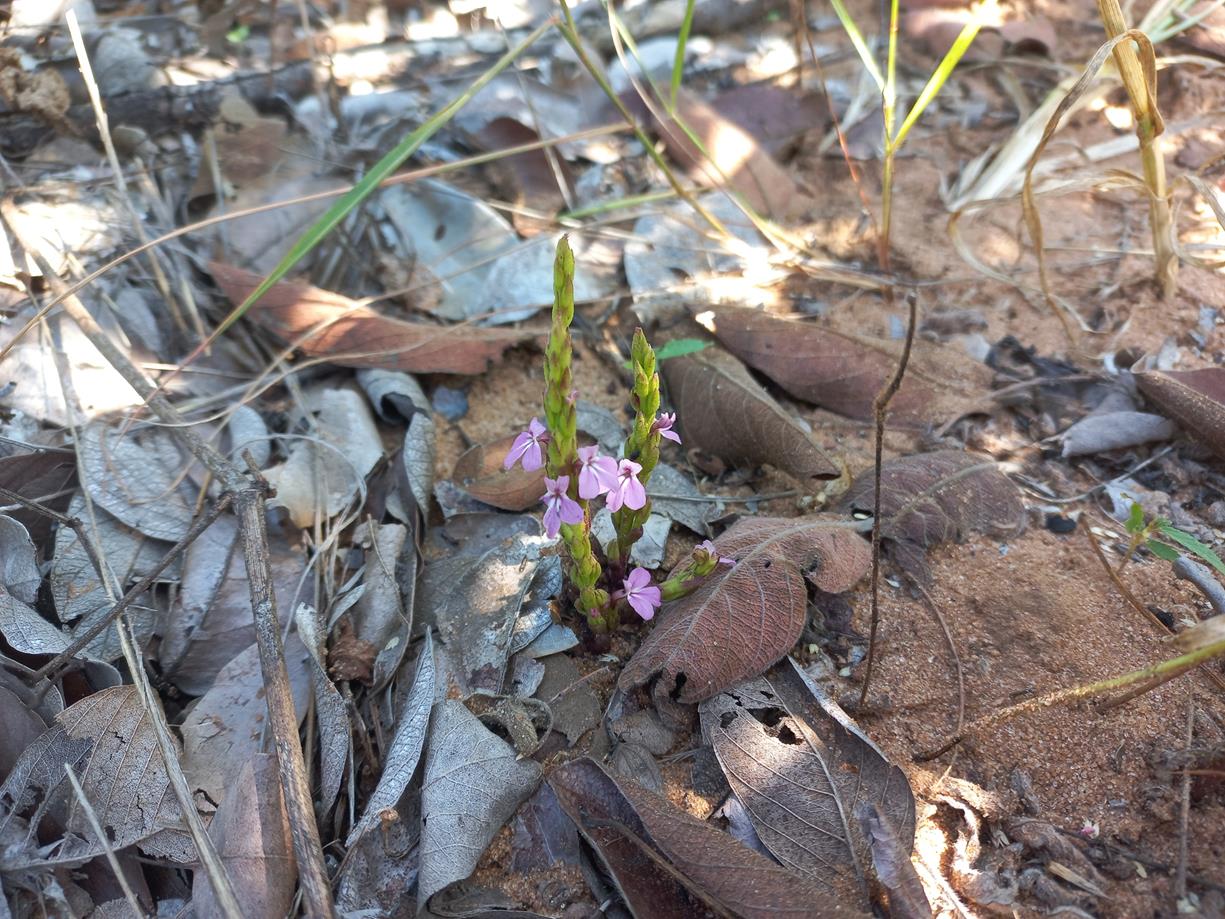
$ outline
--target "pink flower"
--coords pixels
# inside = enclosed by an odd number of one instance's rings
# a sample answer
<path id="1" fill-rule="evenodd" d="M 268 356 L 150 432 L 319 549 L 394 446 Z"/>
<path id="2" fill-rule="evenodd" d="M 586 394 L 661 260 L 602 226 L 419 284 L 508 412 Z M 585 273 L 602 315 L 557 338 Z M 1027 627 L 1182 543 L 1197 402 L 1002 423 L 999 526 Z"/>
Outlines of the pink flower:
<path id="1" fill-rule="evenodd" d="M 681 438 L 673 429 L 676 419 L 675 413 L 669 413 L 665 412 L 660 414 L 652 426 L 654 430 L 660 434 L 661 438 L 668 439 L 678 444 L 681 444 Z"/>
<path id="2" fill-rule="evenodd" d="M 583 512 L 581 506 L 567 495 L 569 476 L 559 476 L 556 480 L 545 477 L 546 492 L 541 499 L 545 504 L 544 522 L 546 534 L 551 538 L 556 537 L 562 524 L 577 524 L 583 521 Z"/>
<path id="3" fill-rule="evenodd" d="M 542 446 L 548 442 L 549 436 L 547 429 L 537 418 L 532 417 L 528 430 L 520 433 L 515 439 L 510 450 L 503 463 L 504 470 L 508 470 L 521 460 L 525 471 L 533 471 L 540 468 L 544 465 Z"/>
<path id="4" fill-rule="evenodd" d="M 593 446 L 579 448 L 577 452 L 580 462 L 580 469 L 578 479 L 579 496 L 587 501 L 610 491 L 618 486 L 618 470 L 616 461 L 612 457 L 599 456 L 599 447 Z"/>
<path id="5" fill-rule="evenodd" d="M 661 590 L 652 584 L 649 572 L 645 568 L 635 567 L 623 581 L 624 590 L 615 592 L 614 597 L 624 598 L 639 616 L 644 620 L 652 619 L 656 610 L 661 604 Z"/>
<path id="6" fill-rule="evenodd" d="M 736 560 L 732 558 L 719 556 L 717 549 L 711 540 L 704 540 L 695 547 L 694 552 L 695 557 L 700 552 L 704 553 L 708 556 L 717 558 L 718 564 L 733 566 L 736 564 Z"/>
<path id="7" fill-rule="evenodd" d="M 640 464 L 627 459 L 622 459 L 617 470 L 617 482 L 609 491 L 606 501 L 609 511 L 619 511 L 623 505 L 634 510 L 640 509 L 646 505 L 646 493 L 644 487 L 637 477 L 642 468 Z"/>

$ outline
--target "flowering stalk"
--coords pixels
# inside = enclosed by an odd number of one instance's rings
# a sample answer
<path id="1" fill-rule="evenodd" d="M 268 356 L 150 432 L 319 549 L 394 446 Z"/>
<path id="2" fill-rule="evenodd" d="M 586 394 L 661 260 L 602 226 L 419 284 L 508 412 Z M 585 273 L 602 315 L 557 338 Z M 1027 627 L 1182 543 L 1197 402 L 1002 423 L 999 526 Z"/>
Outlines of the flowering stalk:
<path id="1" fill-rule="evenodd" d="M 641 466 L 636 478 L 644 487 L 658 462 L 661 431 L 657 418 L 660 402 L 659 376 L 656 370 L 656 356 L 640 327 L 634 333 L 631 348 L 631 358 L 634 374 L 634 381 L 631 401 L 636 411 L 635 424 L 625 445 L 625 457 Z M 612 515 L 617 537 L 609 547 L 609 558 L 623 569 L 628 560 L 630 550 L 642 533 L 642 529 L 650 514 L 650 499 L 637 509 L 626 506 L 621 507 Z"/>
<path id="2" fill-rule="evenodd" d="M 669 577 L 659 585 L 662 603 L 671 601 L 687 595 L 695 590 L 721 565 L 735 565 L 734 559 L 721 557 L 711 542 L 707 540 L 698 545 L 687 562 L 673 570 Z"/>
<path id="3" fill-rule="evenodd" d="M 574 405 L 571 367 L 572 343 L 569 328 L 574 316 L 574 255 L 564 235 L 558 244 L 554 268 L 554 298 L 550 334 L 545 353 L 544 369 L 546 385 L 544 400 L 544 411 L 549 435 L 546 464 L 547 476 L 556 482 L 563 482 L 569 499 L 576 499 L 582 513 L 577 523 L 561 517 L 560 534 L 569 556 L 568 577 L 577 592 L 576 606 L 587 618 L 594 633 L 606 632 L 617 626 L 615 608 L 610 606 L 608 592 L 598 586 L 604 572 L 592 548 L 590 537 L 590 513 L 587 501 L 579 497 L 579 460 L 577 444 L 577 413 Z M 560 509 L 562 497 L 554 495 Z"/>

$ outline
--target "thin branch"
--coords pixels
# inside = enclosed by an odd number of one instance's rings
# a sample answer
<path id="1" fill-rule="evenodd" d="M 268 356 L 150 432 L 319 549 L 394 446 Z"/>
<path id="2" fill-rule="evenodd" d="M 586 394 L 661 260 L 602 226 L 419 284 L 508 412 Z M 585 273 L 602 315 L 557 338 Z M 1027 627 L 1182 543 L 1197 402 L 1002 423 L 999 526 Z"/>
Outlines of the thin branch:
<path id="1" fill-rule="evenodd" d="M 909 360 L 915 334 L 917 314 L 917 295 L 912 290 L 907 297 L 909 315 L 906 337 L 895 374 L 876 396 L 874 402 L 875 428 L 875 450 L 874 473 L 875 488 L 872 533 L 871 618 L 868 652 L 865 676 L 859 703 L 862 707 L 866 702 L 874 666 L 875 648 L 879 619 L 879 587 L 880 565 L 882 467 L 883 461 L 883 441 L 887 408 L 890 402 L 901 386 Z"/>
<path id="2" fill-rule="evenodd" d="M 70 764 L 65 762 L 64 767 L 69 782 L 96 837 L 103 848 L 105 856 L 126 899 L 135 916 L 144 919 L 148 916 L 148 912 L 142 906 L 119 863 L 109 839 Z"/>

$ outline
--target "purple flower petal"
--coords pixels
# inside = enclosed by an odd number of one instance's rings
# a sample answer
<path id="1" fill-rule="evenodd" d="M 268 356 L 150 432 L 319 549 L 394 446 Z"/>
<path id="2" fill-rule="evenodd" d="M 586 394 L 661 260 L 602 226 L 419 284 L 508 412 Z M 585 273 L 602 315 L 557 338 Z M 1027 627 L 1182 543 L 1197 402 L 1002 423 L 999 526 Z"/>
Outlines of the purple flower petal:
<path id="1" fill-rule="evenodd" d="M 678 444 L 682 443 L 680 436 L 676 432 L 669 429 L 667 430 L 661 429 L 660 432 L 661 438 L 670 440 Z"/>
<path id="2" fill-rule="evenodd" d="M 526 432 L 522 432 L 516 436 L 504 461 L 503 466 L 504 470 L 508 470 L 514 466 L 525 454 L 530 447 L 534 445 L 534 440 L 530 433 Z"/>
<path id="3" fill-rule="evenodd" d="M 582 507 L 574 500 L 563 494 L 558 500 L 560 507 L 560 518 L 563 523 L 574 525 L 582 522 L 584 518 Z"/>
<path id="4" fill-rule="evenodd" d="M 645 506 L 647 498 L 644 486 L 635 478 L 631 478 L 623 484 L 622 493 L 622 498 L 624 505 L 634 510 L 638 510 Z"/>
<path id="5" fill-rule="evenodd" d="M 634 610 L 644 621 L 648 621 L 652 619 L 654 615 L 658 600 L 654 604 L 646 595 L 646 590 L 643 595 L 629 596 L 628 603 Z M 654 589 L 658 597 L 658 589 Z"/>
<path id="6" fill-rule="evenodd" d="M 547 499 L 547 507 L 543 519 L 546 535 L 550 538 L 556 538 L 559 533 L 561 521 L 561 516 L 557 506 L 557 502 L 552 499 Z"/>
<path id="7" fill-rule="evenodd" d="M 645 569 L 641 567 L 635 567 L 627 576 L 624 581 L 627 592 L 640 589 L 649 585 L 651 580 L 649 572 Z"/>

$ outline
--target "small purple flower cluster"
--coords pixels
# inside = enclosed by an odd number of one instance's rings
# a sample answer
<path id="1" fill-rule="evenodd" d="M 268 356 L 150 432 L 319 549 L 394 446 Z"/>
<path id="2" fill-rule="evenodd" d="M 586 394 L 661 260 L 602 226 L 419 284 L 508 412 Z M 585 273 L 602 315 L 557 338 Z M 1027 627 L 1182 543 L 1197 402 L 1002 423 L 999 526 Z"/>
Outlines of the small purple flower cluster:
<path id="1" fill-rule="evenodd" d="M 642 470 L 641 464 L 628 459 L 617 460 L 600 454 L 599 446 L 578 448 L 578 496 L 585 501 L 593 500 L 603 495 L 608 509 L 614 513 L 624 508 L 639 510 L 648 503 L 645 487 L 638 477 Z M 569 495 L 570 475 L 558 475 L 556 479 L 545 477 L 546 492 L 541 499 L 545 506 L 543 520 L 547 536 L 556 537 L 562 524 L 577 525 L 585 519 L 582 506 Z M 550 436 L 546 426 L 533 416 L 528 428 L 515 438 L 502 467 L 508 470 L 519 462 L 527 472 L 539 469 L 545 464 L 544 451 Z M 651 584 L 650 572 L 636 567 L 623 581 L 623 589 L 613 592 L 613 599 L 623 599 L 645 620 L 649 620 L 661 603 L 660 589 Z M 652 426 L 652 431 L 678 444 L 682 441 L 673 428 L 676 418 L 675 413 L 661 413 Z"/>

